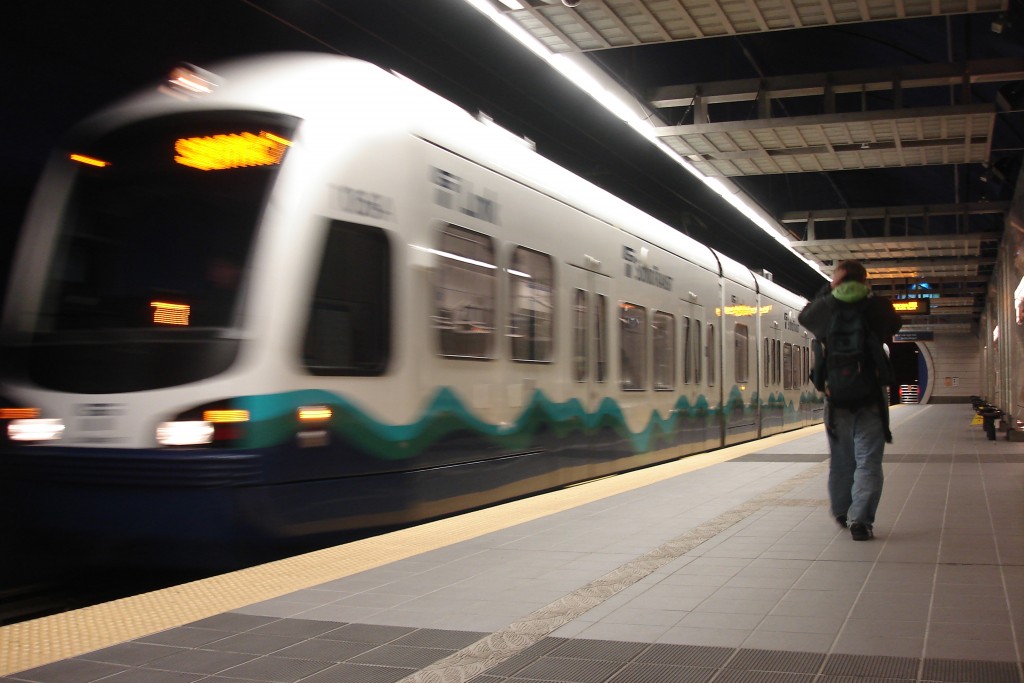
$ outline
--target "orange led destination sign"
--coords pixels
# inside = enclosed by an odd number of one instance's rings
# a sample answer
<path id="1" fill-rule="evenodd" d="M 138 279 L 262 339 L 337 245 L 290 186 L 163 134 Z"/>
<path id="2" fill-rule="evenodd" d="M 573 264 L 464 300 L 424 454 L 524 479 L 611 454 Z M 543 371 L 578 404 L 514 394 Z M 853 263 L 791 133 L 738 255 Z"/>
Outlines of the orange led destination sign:
<path id="1" fill-rule="evenodd" d="M 80 154 L 74 153 L 69 155 L 69 157 L 72 161 L 102 168 L 110 165 L 109 162 L 99 159 Z"/>
<path id="2" fill-rule="evenodd" d="M 149 303 L 153 310 L 153 320 L 154 324 L 189 326 L 190 305 L 181 304 L 157 301 L 153 301 Z"/>
<path id="3" fill-rule="evenodd" d="M 176 153 L 174 161 L 179 164 L 201 170 L 221 170 L 279 164 L 291 141 L 261 130 L 258 134 L 247 132 L 215 135 L 202 137 L 182 138 L 175 141 L 174 149 Z"/>
<path id="4" fill-rule="evenodd" d="M 921 315 L 929 313 L 929 303 L 927 299 L 908 299 L 904 300 L 897 300 L 891 301 L 896 312 L 902 315 Z"/>

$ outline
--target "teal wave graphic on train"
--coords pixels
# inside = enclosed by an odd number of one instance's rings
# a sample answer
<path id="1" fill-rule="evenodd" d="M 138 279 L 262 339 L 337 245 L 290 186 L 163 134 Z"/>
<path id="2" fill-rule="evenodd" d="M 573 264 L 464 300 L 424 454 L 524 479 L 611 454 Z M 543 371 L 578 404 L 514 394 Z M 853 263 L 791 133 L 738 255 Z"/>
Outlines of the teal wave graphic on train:
<path id="1" fill-rule="evenodd" d="M 251 420 L 244 447 L 271 447 L 292 437 L 295 431 L 296 410 L 299 406 L 320 405 L 329 407 L 333 414 L 322 426 L 377 458 L 397 460 L 411 458 L 450 434 L 469 431 L 503 449 L 526 449 L 540 430 L 547 429 L 561 439 L 575 434 L 588 435 L 609 429 L 631 445 L 633 452 L 640 453 L 672 445 L 674 437 L 684 426 L 701 428 L 715 425 L 722 408 L 711 406 L 702 394 L 691 404 L 686 396 L 680 397 L 666 416 L 659 410 L 652 411 L 644 428 L 637 432 L 631 431 L 619 404 L 610 397 L 603 398 L 595 411 L 589 413 L 576 397 L 563 402 L 552 401 L 540 390 L 536 390 L 518 418 L 510 423 L 494 424 L 480 419 L 451 388 L 442 387 L 434 395 L 417 421 L 407 424 L 386 424 L 372 417 L 351 401 L 334 393 L 320 390 L 304 390 L 279 394 L 245 397 L 236 400 L 237 407 L 249 410 Z M 802 407 L 813 401 L 812 394 L 801 395 L 799 407 L 779 393 L 769 395 L 761 407 L 762 413 L 780 415 L 786 423 L 798 420 Z M 725 414 L 753 415 L 758 407 L 756 394 L 746 403 L 738 388 L 733 388 L 725 405 Z"/>

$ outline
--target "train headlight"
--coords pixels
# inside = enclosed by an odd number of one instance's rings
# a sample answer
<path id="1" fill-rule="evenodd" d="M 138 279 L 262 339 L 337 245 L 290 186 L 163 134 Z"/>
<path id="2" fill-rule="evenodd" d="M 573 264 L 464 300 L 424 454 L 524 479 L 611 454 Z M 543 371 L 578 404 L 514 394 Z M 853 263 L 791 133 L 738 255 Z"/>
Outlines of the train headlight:
<path id="1" fill-rule="evenodd" d="M 156 432 L 156 439 L 159 445 L 171 447 L 191 447 L 201 446 L 217 448 L 241 446 L 246 436 L 247 426 L 251 418 L 249 410 L 238 408 L 229 398 L 191 408 L 176 415 L 171 420 L 158 424 Z"/>
<path id="2" fill-rule="evenodd" d="M 203 445 L 212 443 L 214 434 L 214 425 L 206 421 L 176 421 L 174 422 L 164 422 L 159 424 L 156 431 L 156 438 L 159 444 L 165 446 L 186 446 Z"/>
<path id="3" fill-rule="evenodd" d="M 65 429 L 64 420 L 52 418 L 35 418 L 33 419 L 14 419 L 9 422 L 7 428 L 8 437 L 11 441 L 26 442 L 36 442 L 57 440 L 61 438 Z"/>

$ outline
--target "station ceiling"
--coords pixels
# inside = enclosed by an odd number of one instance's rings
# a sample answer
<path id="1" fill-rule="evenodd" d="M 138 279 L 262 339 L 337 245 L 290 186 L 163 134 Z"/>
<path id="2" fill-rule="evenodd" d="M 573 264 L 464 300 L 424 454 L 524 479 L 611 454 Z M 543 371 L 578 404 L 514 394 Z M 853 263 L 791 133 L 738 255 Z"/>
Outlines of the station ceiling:
<path id="1" fill-rule="evenodd" d="M 483 0 L 550 49 L 597 67 L 647 112 L 660 140 L 706 175 L 727 182 L 772 217 L 798 253 L 828 272 L 842 258 L 864 260 L 876 289 L 892 296 L 936 292 L 947 302 L 915 322 L 921 329 L 968 331 L 980 315 L 1024 148 L 1024 19 L 1019 0 L 577 0 L 520 0 L 516 10 L 499 0 Z M 391 68 L 533 140 L 539 152 L 709 245 L 808 297 L 826 281 L 643 138 L 592 101 L 462 0 L 188 0 L 156 4 L 109 0 L 103 3 L 36 3 L 20 25 L 7 62 L 20 64 L 8 87 L 22 96 L 2 113 L 8 129 L 30 132 L 2 151 L 6 195 L 26 194 L 50 145 L 71 123 L 125 92 L 155 81 L 181 60 L 203 66 L 234 55 L 283 50 L 313 50 L 348 54 Z"/>
<path id="2" fill-rule="evenodd" d="M 1022 79 L 1018 7 L 1003 0 L 916 1 L 912 0 L 581 0 L 573 8 L 558 0 L 520 0 L 521 9 L 506 8 L 506 14 L 555 53 L 583 53 L 619 79 L 657 117 L 657 136 L 707 176 L 730 179 L 785 227 L 794 248 L 828 273 L 841 259 L 861 259 L 868 267 L 875 287 L 895 296 L 914 296 L 926 286 L 950 305 L 934 305 L 930 317 L 913 321 L 919 329 L 969 330 L 980 314 L 1020 162 Z"/>

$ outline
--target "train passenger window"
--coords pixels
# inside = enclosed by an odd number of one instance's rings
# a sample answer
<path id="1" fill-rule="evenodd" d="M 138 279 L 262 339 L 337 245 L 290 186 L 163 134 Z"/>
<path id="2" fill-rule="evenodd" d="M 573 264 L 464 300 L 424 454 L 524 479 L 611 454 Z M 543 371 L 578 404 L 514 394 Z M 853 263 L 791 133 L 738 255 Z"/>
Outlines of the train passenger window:
<path id="1" fill-rule="evenodd" d="M 496 268 L 494 243 L 490 237 L 446 223 L 441 229 L 438 254 L 439 258 L 433 298 L 435 303 L 433 326 L 438 336 L 440 355 L 445 356 L 482 359 L 494 357 Z"/>
<path id="2" fill-rule="evenodd" d="M 683 383 L 688 385 L 691 381 L 692 375 L 692 347 L 690 327 L 691 323 L 689 316 L 684 316 L 682 322 L 683 360 Z"/>
<path id="3" fill-rule="evenodd" d="M 801 355 L 801 350 L 799 345 L 793 344 L 793 365 L 794 369 L 793 386 L 794 389 L 800 388 L 802 382 L 801 377 L 802 364 Z"/>
<path id="4" fill-rule="evenodd" d="M 657 310 L 653 315 L 653 385 L 655 390 L 667 391 L 675 389 L 675 364 L 676 344 L 674 316 Z"/>
<path id="5" fill-rule="evenodd" d="M 734 361 L 735 375 L 735 380 L 741 383 L 745 383 L 749 381 L 749 328 L 746 324 L 736 323 L 734 327 L 734 347 L 735 357 Z"/>
<path id="6" fill-rule="evenodd" d="M 304 343 L 304 363 L 311 373 L 325 375 L 376 375 L 384 372 L 390 348 L 390 247 L 386 234 L 378 228 L 333 220 L 329 226 Z"/>
<path id="7" fill-rule="evenodd" d="M 645 390 L 646 344 L 647 314 L 645 308 L 623 301 L 620 305 L 620 356 L 621 362 L 620 375 L 621 389 L 629 391 Z"/>
<path id="8" fill-rule="evenodd" d="M 782 358 L 783 362 L 783 381 L 784 389 L 792 389 L 794 386 L 793 382 L 794 374 L 794 370 L 792 348 L 792 343 L 784 343 Z"/>
<path id="9" fill-rule="evenodd" d="M 575 289 L 573 305 L 573 335 L 574 379 L 578 382 L 586 381 L 588 377 L 588 342 L 586 321 L 587 303 L 587 293 L 583 290 Z"/>
<path id="10" fill-rule="evenodd" d="M 594 331 L 596 360 L 596 376 L 595 378 L 597 382 L 605 382 L 607 377 L 607 363 L 608 357 L 607 344 L 606 299 L 605 295 L 596 294 L 596 304 L 594 321 L 595 325 Z"/>
<path id="11" fill-rule="evenodd" d="M 808 373 L 807 371 L 806 354 L 806 347 L 802 346 L 797 346 L 798 361 L 797 365 L 798 371 L 798 376 L 796 379 L 796 383 L 797 387 L 801 387 L 804 383 Z"/>
<path id="12" fill-rule="evenodd" d="M 693 348 L 694 370 L 694 382 L 699 385 L 702 380 L 702 362 L 703 358 L 702 347 L 702 331 L 703 323 L 699 320 L 694 320 L 693 329 Z"/>
<path id="13" fill-rule="evenodd" d="M 708 323 L 706 328 L 707 332 L 706 346 L 707 366 L 707 382 L 708 386 L 715 386 L 715 366 L 716 362 L 715 343 L 715 330 L 714 323 Z"/>
<path id="14" fill-rule="evenodd" d="M 808 383 L 810 374 L 810 354 L 809 349 L 805 344 L 802 349 L 803 357 L 803 371 L 800 384 L 805 385 Z"/>
<path id="15" fill-rule="evenodd" d="M 512 359 L 522 361 L 550 361 L 552 355 L 554 306 L 553 264 L 550 256 L 522 247 L 517 247 L 514 252 L 509 270 L 510 278 L 510 316 L 507 334 L 511 342 Z"/>
<path id="16" fill-rule="evenodd" d="M 771 382 L 771 376 L 770 372 L 771 368 L 770 357 L 770 341 L 766 336 L 763 341 L 764 341 L 763 361 L 764 365 L 764 382 L 767 387 Z"/>
<path id="17" fill-rule="evenodd" d="M 773 380 L 774 384 L 779 385 L 781 382 L 781 344 L 780 340 L 776 339 L 773 342 Z"/>

